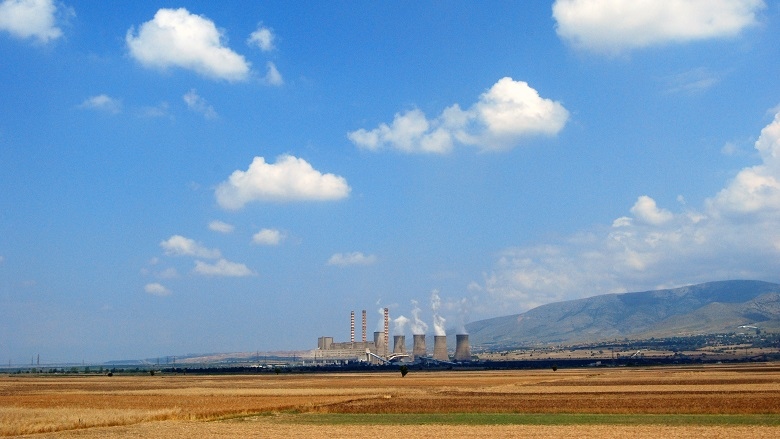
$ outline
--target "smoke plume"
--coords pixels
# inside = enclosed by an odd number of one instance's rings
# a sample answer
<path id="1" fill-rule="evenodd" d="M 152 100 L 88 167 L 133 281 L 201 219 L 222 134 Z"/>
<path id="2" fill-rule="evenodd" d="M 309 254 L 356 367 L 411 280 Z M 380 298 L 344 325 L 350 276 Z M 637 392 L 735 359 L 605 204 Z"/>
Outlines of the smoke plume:
<path id="1" fill-rule="evenodd" d="M 376 332 L 383 332 L 384 330 L 384 308 L 380 307 L 377 311 L 379 315 L 379 318 L 376 327 Z"/>
<path id="2" fill-rule="evenodd" d="M 458 334 L 468 334 L 465 326 L 469 321 L 469 317 L 471 306 L 470 302 L 468 298 L 463 298 L 458 302 L 459 310 L 460 324 L 458 328 Z"/>
<path id="3" fill-rule="evenodd" d="M 404 335 L 406 326 L 409 322 L 409 319 L 402 315 L 397 318 L 393 320 L 394 326 L 393 335 Z"/>
<path id="4" fill-rule="evenodd" d="M 434 332 L 436 336 L 445 336 L 446 334 L 445 325 L 446 319 L 445 319 L 439 315 L 439 309 L 441 305 L 441 301 L 438 290 L 434 289 L 431 294 L 431 306 L 433 314 L 433 318 Z"/>
<path id="5" fill-rule="evenodd" d="M 413 309 L 412 310 L 413 321 L 412 322 L 412 333 L 415 335 L 426 334 L 428 329 L 428 325 L 420 318 L 420 314 L 421 310 L 418 306 L 418 302 L 416 300 L 412 300 Z"/>

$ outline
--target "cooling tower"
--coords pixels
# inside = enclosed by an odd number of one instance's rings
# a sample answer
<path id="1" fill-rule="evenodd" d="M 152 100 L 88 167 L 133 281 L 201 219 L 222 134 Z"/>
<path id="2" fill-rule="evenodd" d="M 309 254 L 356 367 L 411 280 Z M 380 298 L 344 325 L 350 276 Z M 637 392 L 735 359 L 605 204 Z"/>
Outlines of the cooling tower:
<path id="1" fill-rule="evenodd" d="M 393 353 L 397 354 L 401 354 L 406 353 L 405 340 L 405 336 L 403 335 L 395 335 L 394 338 L 394 344 Z"/>
<path id="2" fill-rule="evenodd" d="M 446 335 L 442 336 L 434 336 L 434 343 L 433 358 L 437 360 L 444 361 L 449 361 L 447 350 L 446 339 Z"/>
<path id="3" fill-rule="evenodd" d="M 385 350 L 384 343 L 384 332 L 380 331 L 376 331 L 374 334 L 374 339 L 375 353 L 379 356 L 383 356 Z"/>
<path id="4" fill-rule="evenodd" d="M 415 359 L 427 356 L 426 343 L 424 334 L 413 334 L 413 356 Z"/>
<path id="5" fill-rule="evenodd" d="M 454 360 L 462 362 L 467 361 L 471 361 L 471 355 L 468 334 L 456 334 L 456 348 L 454 356 Z"/>

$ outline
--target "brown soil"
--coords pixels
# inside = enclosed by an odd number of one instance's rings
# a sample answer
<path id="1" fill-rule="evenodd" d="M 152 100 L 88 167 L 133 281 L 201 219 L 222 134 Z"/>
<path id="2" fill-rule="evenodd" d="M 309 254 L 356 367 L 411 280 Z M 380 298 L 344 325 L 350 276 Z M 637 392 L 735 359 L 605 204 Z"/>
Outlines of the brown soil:
<path id="1" fill-rule="evenodd" d="M 672 414 L 780 414 L 780 365 L 757 365 L 635 369 L 619 368 L 580 369 L 551 371 L 462 371 L 424 372 L 413 370 L 404 378 L 398 373 L 292 374 L 240 376 L 81 376 L 0 376 L 0 436 L 38 433 L 35 437 L 213 437 L 244 436 L 347 437 L 371 431 L 374 437 L 388 437 L 400 434 L 435 437 L 469 436 L 474 437 L 559 436 L 576 433 L 580 437 L 615 435 L 629 437 L 697 435 L 739 437 L 780 437 L 780 428 L 763 426 L 547 426 L 463 426 L 445 425 L 401 426 L 304 425 L 296 422 L 294 415 L 245 417 L 257 413 L 309 412 L 320 413 L 543 413 Z"/>

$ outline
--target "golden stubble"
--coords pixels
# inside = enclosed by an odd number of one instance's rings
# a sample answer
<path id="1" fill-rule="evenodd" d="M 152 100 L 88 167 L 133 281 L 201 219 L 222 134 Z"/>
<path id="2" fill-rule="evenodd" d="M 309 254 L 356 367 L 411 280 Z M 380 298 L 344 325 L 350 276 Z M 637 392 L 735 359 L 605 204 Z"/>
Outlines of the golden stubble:
<path id="1" fill-rule="evenodd" d="M 412 369 L 405 378 L 398 373 L 265 374 L 237 376 L 158 375 L 152 376 L 23 376 L 17 375 L 0 377 L 0 435 L 7 436 L 36 433 L 60 433 L 90 429 L 108 434 L 121 428 L 142 429 L 157 427 L 204 425 L 202 421 L 217 421 L 228 430 L 239 428 L 287 428 L 267 416 L 256 422 L 232 423 L 225 421 L 255 414 L 306 413 L 586 413 L 621 414 L 780 414 L 780 365 L 765 365 L 649 368 L 592 368 L 561 370 L 479 371 L 421 371 Z"/>

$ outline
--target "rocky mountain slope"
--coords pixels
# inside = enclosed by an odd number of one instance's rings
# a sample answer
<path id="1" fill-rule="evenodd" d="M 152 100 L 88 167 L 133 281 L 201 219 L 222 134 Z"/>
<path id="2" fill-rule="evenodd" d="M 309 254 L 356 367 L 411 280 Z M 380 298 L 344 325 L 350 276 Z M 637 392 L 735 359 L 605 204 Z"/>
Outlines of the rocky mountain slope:
<path id="1" fill-rule="evenodd" d="M 472 346 L 479 347 L 505 348 L 546 343 L 570 343 L 629 338 L 665 337 L 709 333 L 727 333 L 739 331 L 739 326 L 750 325 L 772 331 L 780 330 L 780 284 L 758 281 L 735 280 L 714 282 L 672 289 L 618 294 L 608 294 L 582 299 L 543 305 L 521 314 L 501 317 L 474 322 L 466 325 Z"/>

